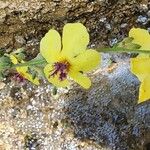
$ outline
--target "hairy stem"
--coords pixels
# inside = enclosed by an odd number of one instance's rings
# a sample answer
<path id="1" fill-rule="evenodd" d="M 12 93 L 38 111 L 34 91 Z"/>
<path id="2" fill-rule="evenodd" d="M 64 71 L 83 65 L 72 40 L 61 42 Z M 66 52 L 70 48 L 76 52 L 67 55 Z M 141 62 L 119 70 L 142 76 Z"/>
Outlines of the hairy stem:
<path id="1" fill-rule="evenodd" d="M 98 48 L 97 51 L 99 52 L 110 53 L 108 52 L 117 53 L 121 53 L 125 52 L 130 53 L 141 53 L 150 54 L 150 50 L 140 50 L 136 49 L 138 50 L 124 48 L 118 47 L 114 47 L 116 48 Z"/>

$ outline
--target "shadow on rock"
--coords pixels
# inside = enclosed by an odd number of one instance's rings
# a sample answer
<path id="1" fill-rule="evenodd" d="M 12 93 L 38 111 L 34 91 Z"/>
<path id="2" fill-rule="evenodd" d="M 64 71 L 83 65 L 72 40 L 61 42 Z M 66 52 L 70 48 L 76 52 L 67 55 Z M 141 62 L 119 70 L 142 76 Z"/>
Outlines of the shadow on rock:
<path id="1" fill-rule="evenodd" d="M 76 137 L 82 140 L 87 139 L 93 140 L 97 143 L 105 147 L 116 150 L 137 150 L 148 149 L 149 140 L 150 134 L 149 129 L 150 131 L 150 104 L 148 101 L 142 104 L 137 105 L 138 93 L 139 83 L 136 77 L 130 73 L 128 68 L 123 66 L 119 66 L 114 73 L 103 75 L 97 74 L 93 76 L 93 86 L 90 90 L 86 91 L 78 87 L 75 87 L 74 90 L 70 90 L 66 97 L 67 118 L 70 120 L 73 126 Z"/>

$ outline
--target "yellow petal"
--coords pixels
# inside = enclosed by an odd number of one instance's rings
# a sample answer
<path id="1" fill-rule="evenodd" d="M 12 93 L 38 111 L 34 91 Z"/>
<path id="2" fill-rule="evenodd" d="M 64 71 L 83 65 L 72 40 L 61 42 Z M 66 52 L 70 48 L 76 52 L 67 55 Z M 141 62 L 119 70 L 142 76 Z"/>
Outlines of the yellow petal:
<path id="1" fill-rule="evenodd" d="M 33 79 L 32 75 L 26 72 L 26 69 L 27 71 L 28 67 L 17 67 L 16 69 L 18 73 L 26 79 L 35 84 L 35 85 L 39 85 L 40 83 L 39 84 L 39 79 L 36 77 L 37 78 Z"/>
<path id="2" fill-rule="evenodd" d="M 141 56 L 141 55 L 136 58 L 131 59 L 131 70 L 138 78 L 141 82 L 141 83 L 139 91 L 139 99 L 138 103 L 144 102 L 145 101 L 149 99 L 150 99 L 150 58 L 148 57 L 144 57 L 143 55 Z"/>
<path id="3" fill-rule="evenodd" d="M 132 58 L 131 61 L 131 70 L 134 74 L 138 75 L 139 74 L 150 74 L 150 58 L 146 57 L 147 58 L 142 57 L 138 57 L 136 58 Z"/>
<path id="4" fill-rule="evenodd" d="M 11 61 L 13 64 L 17 64 L 18 62 L 18 61 L 15 56 L 11 55 L 10 56 Z"/>
<path id="5" fill-rule="evenodd" d="M 92 70 L 96 68 L 100 63 L 100 58 L 101 60 L 100 54 L 101 53 L 99 53 L 95 50 L 90 49 L 88 50 L 87 50 L 84 52 L 80 54 L 76 57 L 71 59 L 73 68 L 74 68 L 74 70 L 85 72 L 91 71 Z"/>
<path id="6" fill-rule="evenodd" d="M 66 79 L 62 81 L 60 80 L 58 75 L 53 76 L 55 77 L 51 76 L 50 77 L 51 71 L 53 71 L 54 68 L 53 67 L 51 64 L 49 64 L 45 66 L 44 71 L 46 77 L 49 82 L 58 87 L 67 87 L 69 85 L 69 81 Z"/>
<path id="7" fill-rule="evenodd" d="M 142 47 L 140 49 L 146 50 L 150 50 L 150 43 L 149 45 L 150 41 L 150 35 L 148 31 L 144 29 L 136 28 L 132 28 L 129 32 L 129 37 L 133 37 L 134 38 L 133 43 L 138 44 Z"/>
<path id="8" fill-rule="evenodd" d="M 36 85 L 37 85 L 41 84 L 39 83 L 39 79 L 36 77 L 34 80 L 31 74 L 27 73 L 28 69 L 28 67 L 26 66 L 23 67 L 16 67 L 17 72 L 23 77 Z M 10 58 L 13 64 L 18 64 L 18 61 L 15 56 L 11 55 Z M 23 60 L 22 63 L 24 62 Z"/>
<path id="9" fill-rule="evenodd" d="M 59 55 L 59 54 L 61 50 L 61 38 L 59 34 L 56 30 L 50 29 L 52 30 L 47 31 L 49 32 L 47 33 L 46 34 L 42 39 L 40 43 L 40 52 L 42 55 L 46 60 L 46 61 L 50 63 L 55 61 Z"/>
<path id="10" fill-rule="evenodd" d="M 139 100 L 138 103 L 140 103 L 145 101 L 149 99 L 150 99 L 150 75 L 146 77 L 145 78 L 142 82 L 140 86 Z"/>
<path id="11" fill-rule="evenodd" d="M 86 76 L 79 72 L 73 71 L 73 70 L 69 72 L 69 76 L 76 82 L 84 88 L 86 89 L 90 88 L 91 84 L 91 80 Z"/>
<path id="12" fill-rule="evenodd" d="M 79 23 L 69 23 L 65 25 L 63 29 L 63 39 L 62 37 L 63 45 L 63 49 L 62 51 L 63 55 L 70 57 L 73 57 L 85 51 L 87 46 L 89 42 L 89 35 L 86 28 L 83 24 Z"/>

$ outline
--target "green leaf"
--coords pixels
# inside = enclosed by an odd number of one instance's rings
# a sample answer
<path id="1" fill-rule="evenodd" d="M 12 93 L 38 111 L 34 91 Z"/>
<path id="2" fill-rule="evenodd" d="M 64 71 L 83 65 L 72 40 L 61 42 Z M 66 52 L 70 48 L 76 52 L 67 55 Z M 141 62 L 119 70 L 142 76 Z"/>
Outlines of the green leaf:
<path id="1" fill-rule="evenodd" d="M 2 56 L 1 58 L 0 56 L 0 70 L 5 69 L 6 69 L 11 66 L 12 63 L 11 62 L 10 58 L 6 56 Z"/>
<path id="2" fill-rule="evenodd" d="M 44 67 L 47 63 L 44 57 L 39 53 L 35 58 L 27 62 L 31 65 L 34 64 L 35 66 L 35 63 L 37 67 L 38 66 Z"/>
<path id="3" fill-rule="evenodd" d="M 37 60 L 35 61 L 39 60 L 43 60 L 45 58 L 39 53 L 35 58 L 30 61 L 31 62 L 32 61 L 34 61 Z"/>

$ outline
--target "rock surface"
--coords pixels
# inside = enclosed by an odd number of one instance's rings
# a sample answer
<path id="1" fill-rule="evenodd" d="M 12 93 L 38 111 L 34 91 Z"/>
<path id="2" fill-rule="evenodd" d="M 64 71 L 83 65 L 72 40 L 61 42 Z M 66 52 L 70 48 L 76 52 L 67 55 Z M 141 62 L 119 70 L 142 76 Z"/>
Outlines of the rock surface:
<path id="1" fill-rule="evenodd" d="M 137 102 L 138 96 L 139 82 L 137 78 L 130 73 L 129 68 L 129 59 L 130 55 L 124 54 L 103 54 L 103 60 L 102 67 L 90 74 L 93 83 L 91 88 L 86 91 L 74 83 L 69 89 L 59 89 L 58 94 L 54 96 L 52 93 L 52 86 L 45 82 L 39 87 L 34 86 L 27 82 L 20 84 L 15 81 L 12 77 L 8 77 L 6 81 L 0 82 L 0 150 L 21 150 L 26 149 L 33 150 L 149 150 L 150 144 L 150 105 L 149 101 L 138 105 Z M 25 47 L 29 59 L 36 55 L 39 51 L 39 42 L 42 37 L 49 29 L 53 27 L 57 29 L 61 32 L 63 25 L 68 22 L 81 22 L 85 24 L 89 31 L 91 36 L 91 47 L 96 47 L 106 45 L 112 45 L 120 40 L 126 35 L 132 26 L 137 26 L 149 29 L 150 17 L 149 13 L 150 5 L 148 0 L 93 0 L 40 0 L 0 0 L 0 49 L 8 52 L 16 48 Z M 110 66 L 110 59 L 115 63 Z"/>
<path id="2" fill-rule="evenodd" d="M 149 101 L 138 105 L 137 102 L 138 97 L 139 81 L 129 70 L 129 59 L 124 57 L 122 60 L 110 66 L 97 70 L 90 75 L 92 79 L 92 86 L 89 90 L 85 90 L 74 83 L 69 89 L 59 89 L 58 94 L 54 96 L 52 93 L 52 86 L 45 83 L 38 87 L 31 85 L 27 82 L 20 84 L 11 79 L 9 83 L 5 81 L 5 86 L 0 91 L 0 138 L 0 145 L 3 149 L 10 150 L 36 149 L 37 150 L 148 150 L 150 138 L 150 105 Z M 103 57 L 106 65 L 106 60 L 109 61 L 109 57 L 105 54 Z"/>
<path id="3" fill-rule="evenodd" d="M 150 106 L 149 102 L 143 104 L 137 105 L 139 81 L 131 74 L 127 65 L 125 62 L 125 59 L 123 59 L 123 63 L 117 63 L 114 68 L 107 68 L 107 71 L 101 70 L 102 74 L 96 73 L 93 79 L 93 86 L 88 92 L 84 91 L 77 87 L 70 91 L 70 94 L 66 96 L 68 100 L 67 109 L 67 116 L 71 121 L 74 127 L 76 137 L 80 139 L 90 139 L 101 145 L 108 147 L 114 150 L 141 150 L 147 147 L 146 145 L 150 139 L 150 112 L 149 110 Z"/>
<path id="4" fill-rule="evenodd" d="M 120 41 L 123 37 L 125 33 L 126 34 L 133 25 L 136 26 L 138 25 L 137 19 L 140 14 L 139 22 L 144 22 L 144 25 L 148 27 L 149 23 L 146 17 L 149 9 L 148 0 L 143 0 L 140 2 L 137 0 L 123 0 L 119 1 L 115 0 L 64 0 L 61 1 L 59 0 L 0 0 L 0 49 L 12 49 L 24 47 L 31 57 L 31 54 L 35 56 L 39 50 L 39 41 L 47 31 L 51 28 L 59 29 L 57 30 L 61 31 L 65 23 L 70 22 L 82 22 L 89 30 L 91 37 L 91 43 L 97 46 L 105 45 L 111 42 L 112 38 L 116 38 Z"/>

